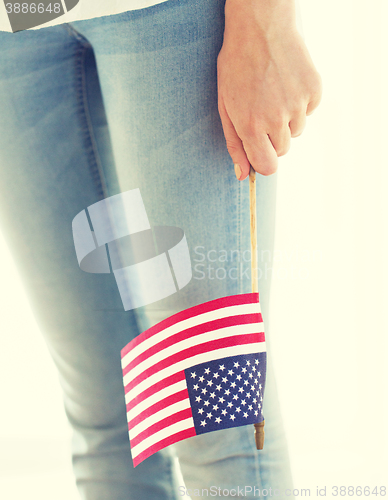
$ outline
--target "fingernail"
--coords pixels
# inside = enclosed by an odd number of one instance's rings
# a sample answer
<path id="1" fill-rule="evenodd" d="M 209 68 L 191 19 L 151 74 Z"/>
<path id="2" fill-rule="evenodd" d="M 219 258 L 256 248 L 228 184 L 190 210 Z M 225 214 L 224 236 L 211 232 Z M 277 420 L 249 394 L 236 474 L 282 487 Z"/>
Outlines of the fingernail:
<path id="1" fill-rule="evenodd" d="M 234 164 L 235 173 L 238 180 L 240 180 L 242 173 L 242 172 L 241 168 L 239 164 Z"/>

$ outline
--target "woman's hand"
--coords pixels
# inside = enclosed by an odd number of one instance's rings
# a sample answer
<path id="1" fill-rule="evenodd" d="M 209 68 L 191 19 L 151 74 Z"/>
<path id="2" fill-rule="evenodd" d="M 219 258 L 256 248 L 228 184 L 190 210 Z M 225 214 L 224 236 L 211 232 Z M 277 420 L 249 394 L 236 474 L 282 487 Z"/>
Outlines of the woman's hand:
<path id="1" fill-rule="evenodd" d="M 304 43 L 295 26 L 294 0 L 226 0 L 225 11 L 225 29 L 223 45 L 218 57 L 218 106 L 228 150 L 235 165 L 236 175 L 239 180 L 245 179 L 249 174 L 250 164 L 258 172 L 264 175 L 273 174 L 277 169 L 277 157 L 284 155 L 289 150 L 291 137 L 297 137 L 302 133 L 306 118 L 319 104 L 321 96 L 321 79 L 314 66 Z"/>

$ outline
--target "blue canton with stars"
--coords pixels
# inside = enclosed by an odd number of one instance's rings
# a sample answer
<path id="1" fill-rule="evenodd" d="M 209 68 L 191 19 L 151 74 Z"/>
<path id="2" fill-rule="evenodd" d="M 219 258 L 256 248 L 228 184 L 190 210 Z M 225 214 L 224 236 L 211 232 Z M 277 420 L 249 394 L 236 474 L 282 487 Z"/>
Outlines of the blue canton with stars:
<path id="1" fill-rule="evenodd" d="M 255 354 L 239 355 L 220 359 L 196 365 L 185 370 L 186 379 L 190 400 L 196 433 L 200 434 L 217 430 L 262 422 L 264 418 L 262 411 L 266 369 L 266 352 Z"/>

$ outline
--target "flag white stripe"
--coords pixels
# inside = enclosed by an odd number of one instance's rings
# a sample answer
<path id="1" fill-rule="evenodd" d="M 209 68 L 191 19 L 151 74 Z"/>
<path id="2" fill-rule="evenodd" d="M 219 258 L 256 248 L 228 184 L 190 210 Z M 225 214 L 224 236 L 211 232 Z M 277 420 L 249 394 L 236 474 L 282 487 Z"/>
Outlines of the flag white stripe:
<path id="1" fill-rule="evenodd" d="M 157 392 L 146 399 L 142 401 L 133 408 L 127 412 L 127 417 L 128 423 L 139 414 L 147 408 L 173 394 L 183 390 L 187 388 L 186 380 L 182 380 L 174 384 L 168 386 Z M 131 393 L 126 394 L 126 399 L 130 400 Z"/>
<path id="2" fill-rule="evenodd" d="M 206 322 L 219 319 L 237 315 L 252 314 L 261 313 L 260 303 L 255 303 L 243 304 L 221 308 L 194 316 L 181 321 L 166 328 L 142 342 L 136 346 L 122 358 L 122 367 L 124 368 L 141 353 L 165 339 L 185 329 L 199 325 Z"/>
<path id="3" fill-rule="evenodd" d="M 154 424 L 180 411 L 187 409 L 191 407 L 189 399 L 185 399 L 169 406 L 155 413 L 149 417 L 143 420 L 129 431 L 129 435 L 130 439 L 134 438 L 143 431 Z"/>
<path id="4" fill-rule="evenodd" d="M 264 332 L 264 327 L 262 322 L 260 323 L 255 322 L 253 323 L 233 325 L 199 334 L 193 337 L 187 338 L 155 353 L 155 354 L 140 363 L 124 376 L 124 385 L 128 384 L 128 382 L 159 362 L 178 352 L 197 345 L 214 340 L 223 339 L 237 335 L 250 334 Z"/>
<path id="5" fill-rule="evenodd" d="M 190 418 L 182 420 L 167 427 L 155 433 L 143 440 L 137 445 L 131 449 L 132 457 L 134 458 L 148 448 L 158 442 L 178 432 L 194 427 L 194 422 L 191 416 Z"/>
<path id="6" fill-rule="evenodd" d="M 180 361 L 150 376 L 131 389 L 128 393 L 129 397 L 128 402 L 152 385 L 177 372 L 198 364 L 214 360 L 237 355 L 265 352 L 266 348 L 265 341 L 261 342 L 258 342 L 222 348 L 193 356 Z"/>

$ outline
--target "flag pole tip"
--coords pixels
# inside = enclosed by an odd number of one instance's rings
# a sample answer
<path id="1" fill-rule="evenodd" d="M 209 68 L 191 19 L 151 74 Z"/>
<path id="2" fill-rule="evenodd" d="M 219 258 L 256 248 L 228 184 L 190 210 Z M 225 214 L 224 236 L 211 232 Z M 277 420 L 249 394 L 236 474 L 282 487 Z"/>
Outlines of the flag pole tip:
<path id="1" fill-rule="evenodd" d="M 262 421 L 262 422 L 254 424 L 255 431 L 254 433 L 255 437 L 255 441 L 257 450 L 262 450 L 264 447 L 264 438 L 265 434 L 264 429 L 265 421 Z"/>

